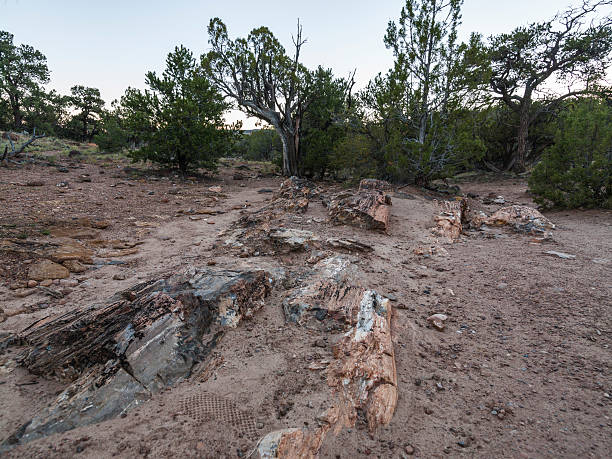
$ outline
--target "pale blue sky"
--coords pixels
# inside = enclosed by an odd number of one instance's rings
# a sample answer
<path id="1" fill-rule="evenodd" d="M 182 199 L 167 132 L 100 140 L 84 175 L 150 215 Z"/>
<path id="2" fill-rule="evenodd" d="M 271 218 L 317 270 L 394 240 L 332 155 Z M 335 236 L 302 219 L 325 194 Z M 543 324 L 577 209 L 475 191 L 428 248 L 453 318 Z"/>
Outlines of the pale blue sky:
<path id="1" fill-rule="evenodd" d="M 303 34 L 309 40 L 303 49 L 303 63 L 310 67 L 320 65 L 333 68 L 337 75 L 347 75 L 356 68 L 357 87 L 361 89 L 376 73 L 386 71 L 392 64 L 392 54 L 384 47 L 383 38 L 388 21 L 397 19 L 404 0 L 304 0 L 299 2 L 287 0 L 235 0 L 231 1 L 215 0 L 100 0 L 0 0 L 0 29 L 14 33 L 16 42 L 31 44 L 46 55 L 51 73 L 51 87 L 65 94 L 75 84 L 98 87 L 107 102 L 119 97 L 128 86 L 143 87 L 145 71 L 163 69 L 166 54 L 179 44 L 183 44 L 199 55 L 208 48 L 206 27 L 210 18 L 218 16 L 225 22 L 232 37 L 247 35 L 252 28 L 262 25 L 268 26 L 289 50 L 298 17 L 303 25 Z M 463 11 L 462 40 L 474 30 L 486 36 L 510 30 L 521 24 L 547 19 L 569 4 L 576 4 L 578 0 L 465 0 Z"/>

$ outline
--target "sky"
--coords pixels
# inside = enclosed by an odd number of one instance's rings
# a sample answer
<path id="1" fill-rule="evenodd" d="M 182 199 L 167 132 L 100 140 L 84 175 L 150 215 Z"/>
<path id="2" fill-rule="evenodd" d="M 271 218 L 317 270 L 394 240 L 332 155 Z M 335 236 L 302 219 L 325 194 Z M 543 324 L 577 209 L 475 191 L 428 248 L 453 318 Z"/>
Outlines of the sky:
<path id="1" fill-rule="evenodd" d="M 303 27 L 303 36 L 307 41 L 302 50 L 302 62 L 311 69 L 319 65 L 333 69 L 336 76 L 347 76 L 356 69 L 356 90 L 364 87 L 371 78 L 391 67 L 393 59 L 390 51 L 384 47 L 383 39 L 388 21 L 398 19 L 404 0 L 306 0 L 298 2 L 289 0 L 199 0 L 0 0 L 0 29 L 14 33 L 16 43 L 28 43 L 46 55 L 51 73 L 50 87 L 68 95 L 71 86 L 78 84 L 99 88 L 106 103 L 120 97 L 128 86 L 144 88 L 144 74 L 150 70 L 163 71 L 166 54 L 182 43 L 198 56 L 208 49 L 206 28 L 211 17 L 219 17 L 225 22 L 231 37 L 246 36 L 251 29 L 263 25 L 268 26 L 288 50 L 292 47 L 291 37 L 295 32 L 298 17 Z M 465 0 L 462 12 L 463 20 L 460 30 L 460 39 L 466 40 L 473 31 L 487 36 L 509 31 L 518 26 L 551 18 L 558 11 L 580 0 Z M 255 120 L 246 120 L 243 127 L 253 128 Z M 244 119 L 239 113 L 233 113 L 228 119 Z"/>

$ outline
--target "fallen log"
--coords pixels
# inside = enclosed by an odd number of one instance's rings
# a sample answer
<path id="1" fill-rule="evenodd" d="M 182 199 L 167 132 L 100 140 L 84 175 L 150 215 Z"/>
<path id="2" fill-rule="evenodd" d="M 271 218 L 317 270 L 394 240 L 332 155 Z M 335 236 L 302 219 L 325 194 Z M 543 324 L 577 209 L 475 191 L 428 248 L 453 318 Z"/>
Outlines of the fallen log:
<path id="1" fill-rule="evenodd" d="M 442 212 L 438 216 L 434 217 L 436 224 L 436 228 L 434 228 L 434 233 L 440 236 L 448 238 L 451 241 L 456 241 L 462 233 L 463 229 L 463 224 L 465 221 L 468 207 L 466 199 L 462 198 L 451 201 L 442 201 L 440 204 L 442 208 Z"/>
<path id="2" fill-rule="evenodd" d="M 328 207 L 328 214 L 332 223 L 339 224 L 345 224 L 362 228 L 383 231 L 387 231 L 388 227 L 391 201 L 391 197 L 384 193 L 377 191 L 361 191 L 354 194 L 342 193 L 334 197 L 327 203 Z"/>
<path id="3" fill-rule="evenodd" d="M 16 444 L 112 418 L 150 398 L 152 394 L 190 376 L 193 368 L 205 359 L 228 328 L 236 327 L 240 321 L 253 315 L 263 304 L 263 299 L 270 292 L 272 280 L 265 271 L 233 271 L 190 268 L 186 273 L 141 284 L 117 294 L 105 303 L 67 313 L 57 318 L 42 320 L 18 338 L 28 347 L 16 360 L 33 374 L 73 383 L 58 398 L 17 431 L 0 446 L 0 451 Z"/>

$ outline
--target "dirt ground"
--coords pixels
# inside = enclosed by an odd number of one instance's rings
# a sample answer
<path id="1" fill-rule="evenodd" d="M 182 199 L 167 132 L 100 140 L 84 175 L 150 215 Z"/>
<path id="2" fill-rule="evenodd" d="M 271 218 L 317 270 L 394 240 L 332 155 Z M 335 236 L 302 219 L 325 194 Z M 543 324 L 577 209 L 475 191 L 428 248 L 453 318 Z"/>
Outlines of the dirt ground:
<path id="1" fill-rule="evenodd" d="M 322 237 L 349 237 L 371 245 L 375 252 L 359 256 L 362 283 L 393 300 L 392 328 L 398 379 L 399 400 L 391 423 L 371 434 L 361 426 L 328 435 L 319 454 L 325 458 L 376 457 L 608 457 L 612 445 L 611 394 L 612 211 L 569 211 L 545 213 L 556 225 L 552 242 L 534 243 L 526 236 L 505 230 L 469 231 L 458 242 L 445 245 L 447 255 L 421 256 L 413 250 L 428 243 L 438 207 L 431 194 L 415 188 L 393 192 L 389 234 L 327 223 L 322 202 L 312 202 L 305 214 L 288 217 L 285 226 L 309 230 Z M 99 249 L 89 269 L 51 287 L 62 292 L 59 299 L 40 290 L 20 299 L 12 288 L 27 280 L 28 267 L 38 260 L 27 255 L 0 251 L 0 306 L 9 317 L 0 324 L 0 337 L 23 330 L 40 319 L 95 303 L 141 281 L 214 261 L 217 266 L 294 270 L 305 257 L 271 256 L 240 258 L 217 247 L 219 235 L 242 215 L 264 205 L 283 180 L 253 164 L 237 169 L 238 163 L 224 165 L 216 176 L 186 178 L 133 167 L 120 160 L 70 161 L 66 158 L 58 163 L 0 168 L 0 239 L 51 242 L 81 232 L 81 242 L 88 246 L 132 248 L 134 253 L 103 258 Z M 249 457 L 263 435 L 278 428 L 311 426 L 331 402 L 324 374 L 307 369 L 309 362 L 330 356 L 337 334 L 321 335 L 285 322 L 281 304 L 283 291 L 276 289 L 256 316 L 226 335 L 214 351 L 206 376 L 196 374 L 121 417 L 30 442 L 5 453 L 6 457 Z M 10 348 L 0 356 L 0 443 L 57 395 L 65 386 L 29 374 L 12 360 L 19 348 Z M 509 203 L 533 205 L 522 179 L 479 180 L 460 183 L 461 192 L 472 196 L 472 205 L 489 213 L 501 207 L 488 199 L 500 195 Z M 436 312 L 450 316 L 442 332 L 431 327 L 425 319 Z M 575 259 L 564 259 L 543 253 L 549 250 L 575 255 Z M 340 189 L 341 185 L 320 183 L 323 190 Z M 92 228 L 91 222 L 108 222 L 106 228 Z M 208 188 L 221 185 L 221 192 Z"/>

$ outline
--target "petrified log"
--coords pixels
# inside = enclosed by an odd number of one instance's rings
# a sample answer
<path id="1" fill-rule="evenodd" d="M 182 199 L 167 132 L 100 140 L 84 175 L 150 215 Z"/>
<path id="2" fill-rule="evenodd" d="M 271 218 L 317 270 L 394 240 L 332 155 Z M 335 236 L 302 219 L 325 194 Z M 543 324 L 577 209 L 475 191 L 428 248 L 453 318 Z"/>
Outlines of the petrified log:
<path id="1" fill-rule="evenodd" d="M 387 181 L 375 179 L 361 179 L 359 187 L 359 191 L 369 190 L 386 191 L 393 189 L 393 185 Z"/>
<path id="2" fill-rule="evenodd" d="M 334 359 L 327 368 L 327 380 L 335 395 L 335 403 L 322 415 L 317 418 L 319 426 L 315 430 L 285 429 L 269 433 L 259 443 L 258 451 L 261 458 L 290 458 L 295 457 L 316 458 L 326 434 L 331 430 L 338 431 L 345 427 L 350 428 L 356 425 L 359 411 L 364 413 L 370 431 L 391 421 L 397 402 L 397 378 L 390 323 L 392 312 L 390 302 L 374 291 L 353 285 L 351 277 L 355 271 L 347 257 L 336 256 L 322 261 L 315 267 L 317 274 L 310 284 L 292 291 L 283 304 L 287 320 L 300 323 L 325 308 L 325 317 L 337 321 L 342 328 L 349 329 L 333 349 Z"/>
<path id="3" fill-rule="evenodd" d="M 484 214 L 473 218 L 471 222 L 473 227 L 478 228 L 484 224 L 490 226 L 510 226 L 517 232 L 534 235 L 539 235 L 550 236 L 550 230 L 555 229 L 555 225 L 535 209 L 527 206 L 517 205 L 512 205 L 500 209 L 488 217 Z"/>
<path id="4" fill-rule="evenodd" d="M 378 191 L 361 191 L 354 194 L 342 193 L 332 198 L 328 204 L 328 214 L 332 222 L 336 224 L 346 224 L 362 228 L 386 231 L 388 227 L 391 200 L 390 196 Z"/>
<path id="5" fill-rule="evenodd" d="M 342 251 L 342 250 L 350 252 L 370 252 L 375 251 L 373 247 L 369 245 L 353 239 L 343 238 L 328 238 L 325 243 L 331 248 Z"/>
<path id="6" fill-rule="evenodd" d="M 320 191 L 317 186 L 308 180 L 292 176 L 281 184 L 279 192 L 275 194 L 275 198 L 274 205 L 276 208 L 281 207 L 287 211 L 292 211 L 302 213 L 306 212 L 310 200 L 318 195 Z"/>
<path id="7" fill-rule="evenodd" d="M 438 216 L 434 217 L 437 226 L 434 230 L 435 233 L 440 236 L 445 237 L 452 241 L 458 240 L 463 230 L 463 223 L 465 220 L 468 206 L 467 205 L 467 200 L 462 198 L 454 201 L 444 201 L 441 203 L 442 211 Z"/>
<path id="8" fill-rule="evenodd" d="M 241 319 L 249 317 L 263 305 L 263 298 L 270 292 L 272 280 L 265 271 L 233 271 L 190 268 L 186 273 L 142 284 L 117 294 L 104 304 L 68 313 L 55 319 L 41 321 L 20 337 L 29 347 L 17 360 L 34 374 L 73 382 L 54 402 L 16 432 L 3 446 L 26 442 L 40 437 L 109 419 L 148 399 L 152 394 L 189 376 L 194 366 L 204 360 L 228 327 L 235 327 Z"/>

